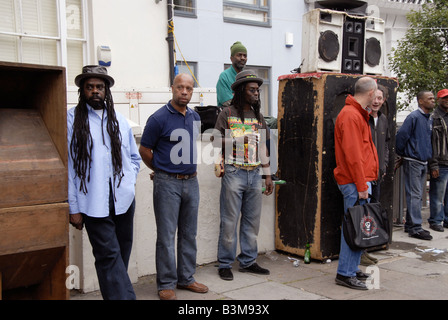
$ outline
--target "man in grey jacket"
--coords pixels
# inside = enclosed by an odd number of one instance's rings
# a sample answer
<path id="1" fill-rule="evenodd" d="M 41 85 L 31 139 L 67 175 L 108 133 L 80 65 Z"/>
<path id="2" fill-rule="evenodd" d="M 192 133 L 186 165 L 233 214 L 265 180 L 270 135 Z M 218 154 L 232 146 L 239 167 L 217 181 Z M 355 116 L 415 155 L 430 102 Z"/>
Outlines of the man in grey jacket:
<path id="1" fill-rule="evenodd" d="M 447 128 L 448 122 L 448 89 L 441 89 L 437 95 L 437 100 L 438 106 L 433 113 L 433 120 L 432 141 L 433 155 L 429 162 L 429 167 L 431 175 L 430 180 L 430 216 L 428 220 L 431 229 L 436 231 L 443 232 L 444 228 L 448 228 L 448 207 L 446 203 L 448 199 L 447 189 L 448 177 L 448 132 Z"/>

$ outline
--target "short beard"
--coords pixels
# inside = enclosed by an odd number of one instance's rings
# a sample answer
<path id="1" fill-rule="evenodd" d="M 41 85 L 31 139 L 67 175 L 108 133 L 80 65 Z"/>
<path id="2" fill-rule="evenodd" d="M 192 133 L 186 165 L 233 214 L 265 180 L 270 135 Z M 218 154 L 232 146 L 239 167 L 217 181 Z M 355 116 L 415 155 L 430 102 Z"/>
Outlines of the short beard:
<path id="1" fill-rule="evenodd" d="M 235 70 L 236 69 L 243 71 L 242 70 L 244 69 L 245 65 L 245 63 L 244 63 L 238 62 L 240 63 L 234 63 Z"/>

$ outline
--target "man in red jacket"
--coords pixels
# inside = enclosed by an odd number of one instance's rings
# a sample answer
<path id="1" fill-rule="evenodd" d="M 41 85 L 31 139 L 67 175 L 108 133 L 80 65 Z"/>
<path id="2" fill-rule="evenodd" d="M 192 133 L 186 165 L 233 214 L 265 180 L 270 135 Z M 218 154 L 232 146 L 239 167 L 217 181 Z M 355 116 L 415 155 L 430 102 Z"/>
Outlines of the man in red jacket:
<path id="1" fill-rule="evenodd" d="M 334 173 L 338 186 L 344 198 L 344 211 L 353 206 L 359 200 L 361 205 L 367 201 L 371 187 L 370 182 L 377 180 L 379 168 L 377 152 L 372 139 L 369 123 L 370 106 L 374 100 L 377 87 L 376 81 L 369 77 L 362 77 L 355 84 L 355 92 L 354 96 L 349 95 L 346 100 L 346 104 L 339 114 L 335 124 L 335 146 L 336 166 Z M 336 279 L 336 283 L 353 289 L 368 290 L 363 280 L 369 277 L 358 269 L 362 251 L 352 251 L 344 239 L 343 231 L 341 235 L 341 245 Z"/>

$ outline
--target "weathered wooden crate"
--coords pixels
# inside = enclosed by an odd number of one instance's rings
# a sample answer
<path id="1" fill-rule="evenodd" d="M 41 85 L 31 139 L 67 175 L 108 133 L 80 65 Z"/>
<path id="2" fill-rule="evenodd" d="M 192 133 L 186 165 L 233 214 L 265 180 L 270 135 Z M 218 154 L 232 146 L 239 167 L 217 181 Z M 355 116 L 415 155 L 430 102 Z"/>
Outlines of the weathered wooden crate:
<path id="1" fill-rule="evenodd" d="M 0 287 L 3 298 L 50 299 L 68 299 L 68 291 L 65 287 L 65 270 L 68 263 L 67 145 L 66 128 L 66 93 L 65 68 L 57 67 L 0 62 L 0 144 Z"/>

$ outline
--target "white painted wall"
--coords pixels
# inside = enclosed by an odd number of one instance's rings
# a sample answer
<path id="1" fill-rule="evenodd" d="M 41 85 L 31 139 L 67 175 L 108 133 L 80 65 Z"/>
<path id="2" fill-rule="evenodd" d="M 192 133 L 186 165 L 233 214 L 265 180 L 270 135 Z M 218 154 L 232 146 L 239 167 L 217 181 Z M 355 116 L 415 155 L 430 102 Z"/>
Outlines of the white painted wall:
<path id="1" fill-rule="evenodd" d="M 89 36 L 90 46 L 89 58 L 91 64 L 97 64 L 97 46 L 104 45 L 111 47 L 112 64 L 108 69 L 109 74 L 116 79 L 115 88 L 157 88 L 169 86 L 168 44 L 165 39 L 167 35 L 167 9 L 166 2 L 162 1 L 157 4 L 152 0 L 134 0 L 130 1 L 114 0 L 96 0 L 88 2 L 90 32 Z"/>
<path id="2" fill-rule="evenodd" d="M 156 227 L 154 215 L 152 191 L 153 191 L 153 183 L 148 176 L 152 171 L 142 163 L 136 186 L 136 209 L 134 223 L 134 242 L 129 269 L 130 278 L 134 283 L 142 276 L 156 273 L 155 262 Z M 203 163 L 198 165 L 198 177 L 200 189 L 200 203 L 198 221 L 197 244 L 197 265 L 209 263 L 217 260 L 217 248 L 219 232 L 219 197 L 221 180 L 214 175 L 214 164 Z M 85 293 L 99 289 L 91 247 L 85 229 L 81 231 L 74 229 L 71 225 L 70 230 L 70 263 L 79 267 L 81 279 L 81 288 Z M 263 196 L 263 201 L 261 225 L 258 240 L 258 246 L 259 252 L 267 252 L 275 249 L 274 241 L 275 237 L 275 194 L 268 196 Z M 203 151 L 208 144 L 205 140 L 196 142 Z"/>

